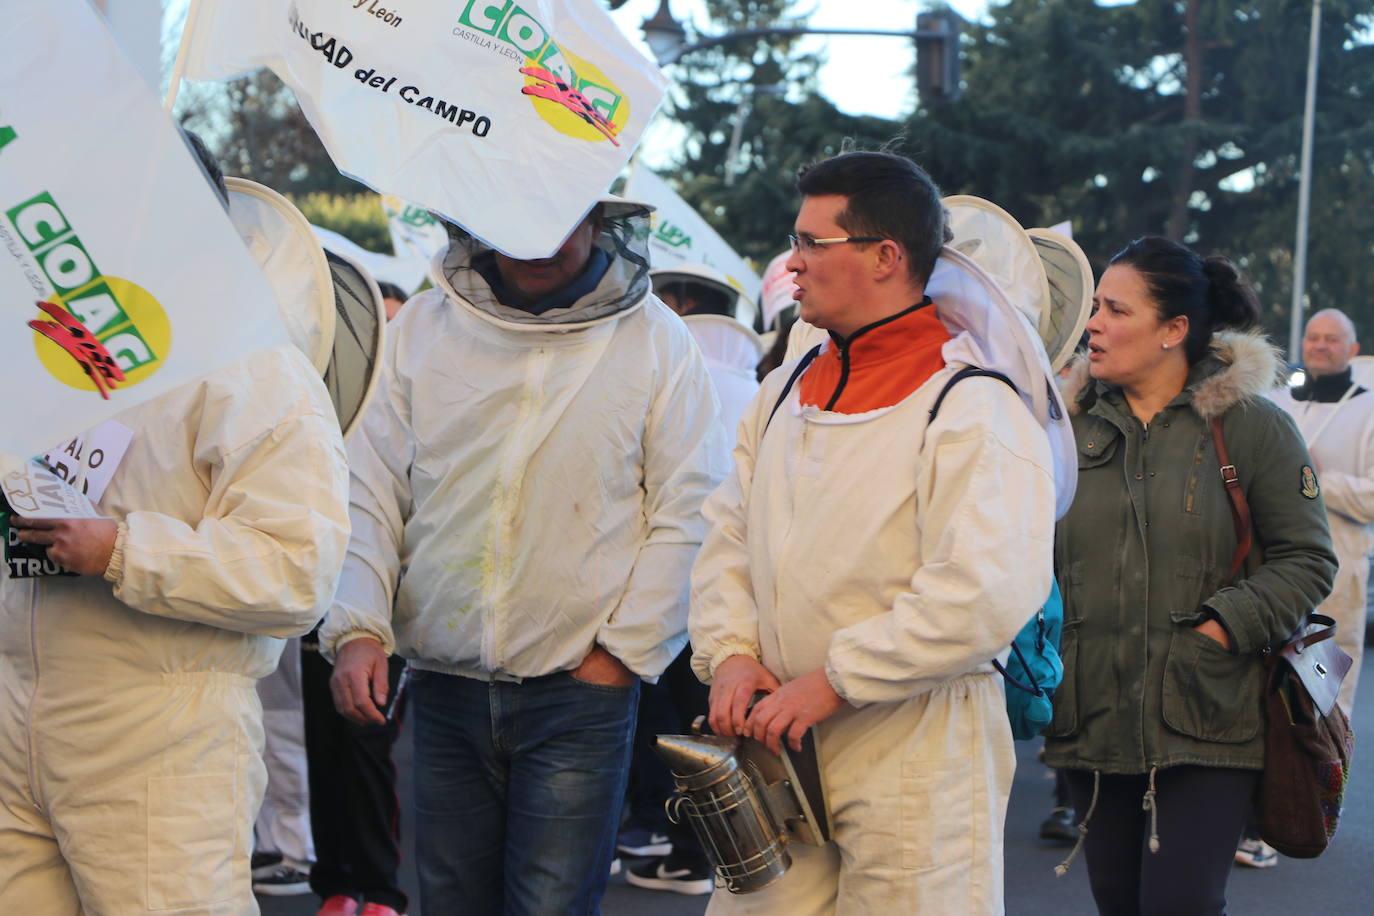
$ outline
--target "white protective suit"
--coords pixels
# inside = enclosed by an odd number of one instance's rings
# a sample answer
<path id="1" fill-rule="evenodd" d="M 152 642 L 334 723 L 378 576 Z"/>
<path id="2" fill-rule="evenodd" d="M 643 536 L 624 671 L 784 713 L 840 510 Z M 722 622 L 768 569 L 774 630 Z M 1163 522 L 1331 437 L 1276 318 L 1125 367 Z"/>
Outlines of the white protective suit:
<path id="1" fill-rule="evenodd" d="M 106 576 L 0 580 L 0 912 L 52 914 L 257 914 L 248 879 L 253 820 L 263 793 L 262 726 L 255 681 L 275 668 L 285 637 L 306 632 L 323 613 L 333 592 L 348 537 L 345 464 L 337 420 L 319 375 L 295 348 L 266 350 L 117 416 L 136 435 L 98 507 L 121 524 Z"/>
<path id="2" fill-rule="evenodd" d="M 733 473 L 704 507 L 711 529 L 694 569 L 690 629 L 696 673 L 706 681 L 733 654 L 755 657 L 784 683 L 821 667 L 847 705 L 815 727 L 835 838 L 822 849 L 792 845 L 793 869 L 768 889 L 740 897 L 717 891 L 709 912 L 815 914 L 1000 913 L 1003 908 L 1001 834 L 1015 763 L 1000 678 L 991 665 L 1050 592 L 1056 484 L 1051 446 L 1045 430 L 1017 394 L 995 379 L 969 379 L 954 386 L 928 429 L 929 409 L 949 378 L 963 365 L 1000 366 L 986 356 L 999 348 L 955 326 L 941 313 L 954 336 L 942 350 L 947 365 L 895 406 L 849 415 L 802 406 L 795 386 L 763 433 L 793 362 L 770 373 L 742 424 Z M 948 283 L 938 284 L 933 276 L 929 291 L 941 307 L 938 287 L 969 295 L 971 284 Z M 1040 385 L 1050 372 L 1047 362 L 1037 374 Z"/>
<path id="3" fill-rule="evenodd" d="M 572 305 L 537 317 L 500 304 L 468 264 L 472 252 L 455 244 L 435 271 L 439 286 L 412 298 L 389 328 L 387 364 L 372 403 L 350 443 L 353 534 L 337 598 L 321 631 L 321 645 L 330 657 L 349 639 L 370 635 L 420 668 L 456 675 L 532 677 L 575 668 L 597 643 L 642 677 L 656 678 L 684 645 L 688 574 L 705 529 L 700 504 L 727 471 L 728 451 L 715 419 L 716 402 L 703 361 L 680 320 L 650 293 L 643 267 L 616 256 L 595 290 Z"/>
<path id="4" fill-rule="evenodd" d="M 727 441 L 733 446 L 739 423 L 750 402 L 760 389 L 755 370 L 764 352 L 759 336 L 732 317 L 709 314 L 688 314 L 682 318 L 701 350 L 720 403 L 720 420 L 727 433 Z"/>
<path id="5" fill-rule="evenodd" d="M 1332 542 L 1339 564 L 1332 592 L 1316 610 L 1337 620 L 1336 642 L 1353 660 L 1340 691 L 1339 702 L 1346 714 L 1351 715 L 1363 653 L 1370 551 L 1374 548 L 1374 392 L 1366 391 L 1340 402 L 1297 401 L 1288 388 L 1271 393 L 1271 398 L 1293 416 L 1303 434 L 1314 463 L 1321 494 L 1327 509 Z"/>

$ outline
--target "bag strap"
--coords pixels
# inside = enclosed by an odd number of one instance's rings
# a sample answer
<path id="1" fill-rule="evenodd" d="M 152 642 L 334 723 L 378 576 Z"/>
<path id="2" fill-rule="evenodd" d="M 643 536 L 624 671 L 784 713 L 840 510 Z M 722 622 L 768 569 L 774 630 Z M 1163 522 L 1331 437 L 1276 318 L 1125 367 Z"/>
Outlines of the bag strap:
<path id="1" fill-rule="evenodd" d="M 1221 465 L 1219 469 L 1231 503 L 1233 525 L 1236 533 L 1237 545 L 1230 569 L 1230 577 L 1233 581 L 1251 550 L 1253 538 L 1253 524 L 1247 501 L 1241 488 L 1236 467 L 1232 464 L 1227 453 L 1220 418 L 1214 418 L 1210 424 L 1212 436 Z M 1295 646 L 1299 652 L 1334 636 L 1336 623 L 1334 618 L 1310 611 L 1296 635 L 1279 647 Z M 1303 632 L 1308 624 L 1317 624 L 1325 628 L 1308 635 Z M 1263 650 L 1266 657 L 1270 657 L 1271 649 L 1267 648 Z"/>
<path id="2" fill-rule="evenodd" d="M 805 353 L 799 361 L 792 374 L 785 384 L 770 413 L 763 432 L 765 434 L 773 418 L 790 393 L 796 382 L 813 360 L 817 357 L 820 352 L 822 345 L 818 344 Z"/>
<path id="3" fill-rule="evenodd" d="M 1211 433 L 1220 465 L 1220 473 L 1231 503 L 1233 523 L 1237 544 L 1230 566 L 1230 579 L 1234 580 L 1249 553 L 1252 546 L 1252 519 L 1246 498 L 1241 487 L 1236 467 L 1229 458 L 1226 448 L 1220 418 L 1213 418 L 1210 424 Z"/>
<path id="4" fill-rule="evenodd" d="M 969 377 L 988 377 L 998 379 L 1015 391 L 1019 391 L 1011 380 L 1005 375 L 999 372 L 974 366 L 965 366 L 952 376 L 939 393 L 929 412 L 929 422 L 933 422 L 944 400 L 952 387 L 959 382 Z"/>
<path id="5" fill-rule="evenodd" d="M 1010 673 L 1008 669 L 997 659 L 993 659 L 992 663 L 1008 685 L 1037 697 L 1045 696 L 1045 692 L 1036 679 L 1030 665 L 1014 640 L 1011 644 L 1012 653 L 1024 672 L 1029 683 L 1024 683 Z M 939 393 L 929 412 L 929 422 L 933 422 L 944 400 L 952 387 L 959 382 L 970 377 L 987 377 L 997 379 L 1019 393 L 1015 384 L 1005 374 L 975 366 L 965 366 L 952 376 Z M 1037 647 L 1043 646 L 1043 610 L 1038 610 L 1035 619 L 1037 623 Z"/>
<path id="6" fill-rule="evenodd" d="M 1312 646 L 1335 636 L 1337 624 L 1336 620 L 1328 615 L 1312 612 L 1307 617 L 1304 623 L 1293 637 L 1280 648 L 1286 649 L 1292 646 L 1299 653 Z M 1303 633 L 1307 625 L 1317 625 L 1323 628 L 1310 633 Z"/>
<path id="7" fill-rule="evenodd" d="M 1030 666 L 1014 640 L 1011 644 L 1012 652 L 1026 675 L 1029 684 L 1023 683 L 1011 674 L 1005 666 L 997 659 L 993 659 L 992 663 L 1008 685 L 1038 697 L 1044 696 L 1045 692 L 1034 676 Z"/>

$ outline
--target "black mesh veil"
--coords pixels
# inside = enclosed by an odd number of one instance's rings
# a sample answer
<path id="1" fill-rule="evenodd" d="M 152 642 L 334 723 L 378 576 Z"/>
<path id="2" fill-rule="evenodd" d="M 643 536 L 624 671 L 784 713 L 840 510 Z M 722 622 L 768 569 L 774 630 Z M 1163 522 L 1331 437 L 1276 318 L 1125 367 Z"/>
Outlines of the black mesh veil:
<path id="1" fill-rule="evenodd" d="M 595 243 L 611 257 L 611 267 L 596 289 L 578 301 L 576 308 L 577 318 L 592 319 L 622 310 L 644 299 L 650 292 L 649 267 L 649 207 L 633 202 L 607 198 L 598 203 L 602 218 L 602 230 Z M 491 248 L 460 227 L 437 216 L 445 227 L 451 243 L 443 258 L 442 273 L 456 291 L 475 306 L 516 322 L 537 321 L 541 319 L 507 307 L 498 302 L 487 284 L 478 274 L 478 266 L 490 256 Z"/>
<path id="2" fill-rule="evenodd" d="M 336 410 L 343 433 L 346 437 L 361 415 L 371 394 L 381 362 L 385 322 L 385 312 L 375 283 L 362 268 L 326 249 L 326 255 L 333 281 L 336 312 L 335 332 L 329 363 L 324 375 L 325 384 Z"/>

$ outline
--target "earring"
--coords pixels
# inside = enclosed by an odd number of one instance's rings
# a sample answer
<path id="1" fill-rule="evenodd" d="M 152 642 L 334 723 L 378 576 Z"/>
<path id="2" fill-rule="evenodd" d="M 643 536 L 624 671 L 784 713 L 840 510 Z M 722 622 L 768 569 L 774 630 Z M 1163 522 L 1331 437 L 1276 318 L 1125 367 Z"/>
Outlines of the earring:
<path id="1" fill-rule="evenodd" d="M 1166 350 L 1170 349 L 1170 345 L 1166 343 L 1162 343 L 1162 349 Z"/>

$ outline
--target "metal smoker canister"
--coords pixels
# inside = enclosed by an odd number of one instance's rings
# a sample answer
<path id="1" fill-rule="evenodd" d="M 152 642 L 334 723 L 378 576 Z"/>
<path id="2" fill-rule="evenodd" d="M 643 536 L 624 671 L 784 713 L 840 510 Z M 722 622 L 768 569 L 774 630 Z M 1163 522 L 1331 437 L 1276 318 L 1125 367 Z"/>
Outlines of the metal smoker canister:
<path id="1" fill-rule="evenodd" d="M 679 790 L 668 802 L 668 814 L 676 824 L 684 813 L 722 883 L 731 893 L 748 893 L 769 886 L 790 868 L 791 858 L 786 847 L 786 837 L 760 792 L 766 784 L 751 763 L 742 764 L 736 753 L 740 740 L 714 736 L 658 735 L 653 746 L 673 772 Z"/>

